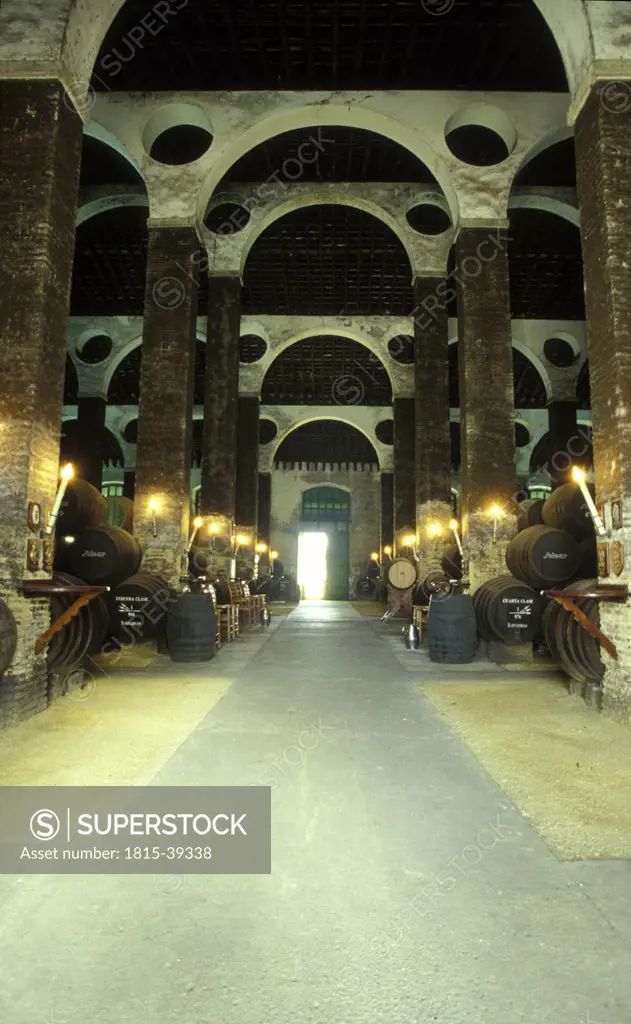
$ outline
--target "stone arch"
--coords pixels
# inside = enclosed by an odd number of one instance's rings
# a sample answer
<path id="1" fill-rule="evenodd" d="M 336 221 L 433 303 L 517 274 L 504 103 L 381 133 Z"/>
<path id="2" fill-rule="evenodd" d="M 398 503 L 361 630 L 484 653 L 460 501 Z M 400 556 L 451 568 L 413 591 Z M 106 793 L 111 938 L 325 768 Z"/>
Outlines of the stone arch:
<path id="1" fill-rule="evenodd" d="M 104 374 L 103 386 L 106 394 L 109 394 L 110 388 L 115 374 L 122 363 L 132 351 L 142 345 L 142 335 L 129 342 L 118 350 L 112 357 Z"/>
<path id="2" fill-rule="evenodd" d="M 520 194 L 511 196 L 508 203 L 508 210 L 517 209 L 531 209 L 552 214 L 566 220 L 580 230 L 580 213 L 578 209 L 570 204 L 554 197 L 536 193 L 521 192 Z"/>
<path id="3" fill-rule="evenodd" d="M 560 143 L 574 137 L 574 131 L 573 127 L 567 126 L 562 128 L 556 129 L 542 137 L 528 152 L 515 170 L 511 185 L 511 189 L 515 188 L 515 183 L 523 170 L 527 166 L 540 155 L 547 150 Z"/>
<path id="4" fill-rule="evenodd" d="M 513 338 L 512 341 L 512 348 L 520 353 L 527 358 L 539 375 L 543 383 L 547 396 L 547 400 L 550 401 L 553 393 L 552 384 L 549 374 L 544 365 L 537 355 L 530 350 L 527 346 Z M 458 345 L 458 336 L 449 339 L 449 346 Z"/>
<path id="5" fill-rule="evenodd" d="M 572 96 L 576 95 L 593 55 L 593 41 L 586 6 L 583 0 L 534 0 L 554 37 L 563 62 Z"/>
<path id="6" fill-rule="evenodd" d="M 405 148 L 425 164 L 435 177 L 448 203 L 453 224 L 459 223 L 459 206 L 456 191 L 449 171 L 444 161 L 415 129 L 377 111 L 349 105 L 326 104 L 327 125 L 362 129 L 380 134 Z M 197 214 L 199 222 L 203 221 L 208 205 L 217 186 L 237 161 L 256 146 L 276 136 L 292 130 L 309 129 L 318 130 L 318 105 L 314 104 L 278 112 L 261 120 L 217 152 L 217 159 L 203 183 L 198 197 Z"/>
<path id="7" fill-rule="evenodd" d="M 277 221 L 297 210 L 322 205 L 337 205 L 355 208 L 381 221 L 394 233 L 405 250 L 411 268 L 414 267 L 416 255 L 410 244 L 410 236 L 402 224 L 383 207 L 375 202 L 361 197 L 340 192 L 327 194 L 315 193 L 281 201 L 268 209 L 248 235 L 241 254 L 241 275 L 244 273 L 248 257 L 254 245 L 267 229 Z"/>
<path id="8" fill-rule="evenodd" d="M 389 360 L 387 352 L 381 351 L 378 344 L 372 339 L 358 331 L 345 328 L 337 328 L 333 329 L 323 326 L 310 328 L 291 336 L 273 349 L 268 360 L 265 364 L 261 382 L 261 390 L 268 371 L 282 353 L 294 345 L 310 338 L 327 335 L 344 338 L 354 341 L 370 351 L 383 366 L 394 394 L 396 385 L 391 369 L 388 365 Z"/>
<path id="9" fill-rule="evenodd" d="M 119 207 L 141 207 L 150 208 L 149 197 L 135 191 L 126 190 L 121 187 L 115 187 L 103 194 L 89 200 L 77 208 L 76 228 L 80 226 L 93 217 Z"/>
<path id="10" fill-rule="evenodd" d="M 273 449 L 270 456 L 270 462 L 271 466 L 276 459 L 279 448 L 288 437 L 297 430 L 309 424 L 323 421 L 344 423 L 362 434 L 370 444 L 374 451 L 378 467 L 381 468 L 381 458 L 373 437 L 362 427 L 353 421 L 352 417 L 345 415 L 343 411 L 338 411 L 334 414 L 324 414 L 319 411 L 313 415 L 306 415 L 297 422 L 292 423 L 283 428 L 279 427 L 279 432 L 273 443 Z"/>
<path id="11" fill-rule="evenodd" d="M 84 133 L 108 146 L 115 151 L 129 163 L 137 174 L 144 180 L 141 170 L 132 154 L 118 138 L 109 130 L 96 121 L 92 120 L 84 127 Z"/>

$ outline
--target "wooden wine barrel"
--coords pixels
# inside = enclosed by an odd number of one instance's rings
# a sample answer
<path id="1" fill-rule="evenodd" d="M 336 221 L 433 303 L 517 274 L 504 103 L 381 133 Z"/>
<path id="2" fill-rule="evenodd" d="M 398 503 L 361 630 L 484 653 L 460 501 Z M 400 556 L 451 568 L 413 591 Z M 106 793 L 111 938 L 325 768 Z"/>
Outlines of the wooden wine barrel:
<path id="1" fill-rule="evenodd" d="M 476 617 L 471 596 L 460 594 L 451 594 L 443 599 L 431 598 L 427 626 L 428 649 L 431 662 L 458 664 L 470 663 L 474 659 L 478 641 Z"/>
<path id="2" fill-rule="evenodd" d="M 433 596 L 445 597 L 453 588 L 450 582 L 452 578 L 451 574 L 440 571 L 434 571 L 427 575 L 420 584 L 414 587 L 412 594 L 412 605 L 428 607 Z"/>
<path id="3" fill-rule="evenodd" d="M 482 585 L 477 591 L 473 599 L 479 634 L 486 640 L 496 640 L 509 645 L 515 645 L 532 642 L 540 629 L 542 612 L 544 602 L 540 594 L 522 582 L 510 576 L 496 578 Z"/>
<path id="4" fill-rule="evenodd" d="M 542 525 L 529 527 L 514 537 L 509 544 L 506 553 L 506 564 L 513 576 L 536 589 L 550 588 L 576 578 L 579 569 L 581 556 L 577 541 L 568 533 Z"/>
<path id="5" fill-rule="evenodd" d="M 441 560 L 441 569 L 449 578 L 458 580 L 462 578 L 462 556 L 456 544 L 446 547 Z"/>
<path id="6" fill-rule="evenodd" d="M 518 507 L 517 524 L 518 533 L 529 527 L 542 524 L 542 513 L 545 502 L 544 500 L 527 499 L 519 503 Z"/>
<path id="7" fill-rule="evenodd" d="M 99 490 L 82 478 L 72 478 L 69 482 L 62 501 L 56 525 L 56 534 L 61 535 L 71 535 L 102 523 L 107 519 L 108 511 L 107 501 Z"/>
<path id="8" fill-rule="evenodd" d="M 137 573 L 142 562 L 142 550 L 138 541 L 130 534 L 116 527 L 101 525 L 81 532 L 68 547 L 65 557 L 65 562 L 72 573 L 79 576 L 87 582 L 97 585 L 115 586 Z"/>
<path id="9" fill-rule="evenodd" d="M 208 547 L 195 545 L 191 549 L 189 553 L 189 573 L 195 577 L 205 576 L 211 571 L 212 567 L 211 561 L 213 557 L 212 553 Z"/>
<path id="10" fill-rule="evenodd" d="M 571 482 L 565 484 L 553 491 L 543 506 L 542 517 L 544 524 L 569 533 L 578 540 L 593 536 L 595 532 L 592 520 L 585 500 L 578 484 Z M 590 493 L 594 498 L 595 492 L 594 487 L 591 483 L 588 487 Z"/>
<path id="11" fill-rule="evenodd" d="M 100 628 L 99 616 L 101 609 L 95 610 L 91 600 L 57 633 L 50 640 L 47 651 L 47 663 L 50 672 L 70 671 L 80 665 L 90 650 L 95 632 Z M 78 595 L 57 593 L 51 596 L 51 622 L 56 621 L 76 600 Z M 67 573 L 54 572 L 53 581 L 58 585 L 81 586 L 85 581 Z"/>
<path id="12" fill-rule="evenodd" d="M 17 629 L 14 617 L 9 607 L 4 601 L 0 600 L 0 675 L 5 672 L 12 662 L 15 653 L 17 642 Z"/>
<path id="13" fill-rule="evenodd" d="M 390 587 L 396 590 L 404 591 L 414 586 L 417 580 L 417 569 L 415 564 L 408 559 L 400 558 L 396 558 L 390 565 L 387 571 L 387 582 Z"/>
<path id="14" fill-rule="evenodd" d="M 111 622 L 110 639 L 123 646 L 162 639 L 166 634 L 166 618 L 168 609 L 175 598 L 175 591 L 162 576 L 145 573 L 137 573 L 117 586 L 107 597 Z"/>
<path id="15" fill-rule="evenodd" d="M 108 509 L 107 520 L 108 525 L 117 527 L 131 533 L 133 532 L 133 513 L 134 509 L 133 502 L 128 498 L 121 496 L 109 496 L 106 500 Z"/>
<path id="16" fill-rule="evenodd" d="M 167 640 L 169 656 L 174 662 L 203 662 L 213 659 L 216 649 L 216 618 L 215 611 L 210 595 L 190 592 L 178 595 L 174 603 L 170 606 L 167 617 Z"/>
<path id="17" fill-rule="evenodd" d="M 600 645 L 597 639 L 585 630 L 569 611 L 552 600 L 543 615 L 543 631 L 546 644 L 553 659 L 568 676 L 579 682 L 601 682 L 604 672 L 604 667 L 600 655 Z M 599 625 L 599 613 L 598 600 L 591 598 L 576 597 L 572 599 L 577 606 L 595 625 Z M 567 592 L 588 592 L 597 585 L 597 578 L 573 582 L 563 589 Z"/>

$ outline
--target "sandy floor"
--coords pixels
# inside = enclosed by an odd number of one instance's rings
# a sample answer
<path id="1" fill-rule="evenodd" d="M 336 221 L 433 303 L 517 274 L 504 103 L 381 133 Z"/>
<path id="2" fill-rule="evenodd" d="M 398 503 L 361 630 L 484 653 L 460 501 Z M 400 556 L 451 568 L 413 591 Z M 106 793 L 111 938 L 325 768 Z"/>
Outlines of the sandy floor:
<path id="1" fill-rule="evenodd" d="M 499 785 L 558 857 L 565 860 L 584 860 L 602 858 L 631 858 L 631 731 L 586 708 L 581 699 L 569 695 L 560 683 L 547 679 L 522 681 L 518 678 L 500 683 L 476 681 L 475 685 L 445 683 L 424 685 L 422 689 Z"/>

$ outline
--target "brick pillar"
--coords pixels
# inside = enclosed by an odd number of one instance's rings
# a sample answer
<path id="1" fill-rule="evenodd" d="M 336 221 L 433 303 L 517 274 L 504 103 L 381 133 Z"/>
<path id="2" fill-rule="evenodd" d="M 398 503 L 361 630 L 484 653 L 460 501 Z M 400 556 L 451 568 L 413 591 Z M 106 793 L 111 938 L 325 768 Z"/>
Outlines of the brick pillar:
<path id="1" fill-rule="evenodd" d="M 393 403 L 394 435 L 394 523 L 395 543 L 397 551 L 402 550 L 401 539 L 405 534 L 414 534 L 416 530 L 415 487 L 415 435 L 414 424 L 415 398 L 397 398 Z"/>
<path id="2" fill-rule="evenodd" d="M 384 548 L 388 546 L 393 549 L 394 533 L 394 478 L 392 473 L 386 472 L 381 472 L 381 504 L 380 527 L 380 553 L 383 561 L 384 555 Z"/>
<path id="3" fill-rule="evenodd" d="M 236 490 L 239 350 L 242 286 L 239 277 L 211 277 L 209 283 L 207 348 L 201 480 L 201 514 L 214 516 L 225 520 L 225 530 L 232 533 L 236 512 Z"/>
<path id="4" fill-rule="evenodd" d="M 463 542 L 472 594 L 485 581 L 506 573 L 505 551 L 516 530 L 513 499 L 516 491 L 515 417 L 511 317 L 507 234 L 496 228 L 463 228 L 456 241 L 456 278 L 458 289 L 459 357 L 462 457 L 461 473 Z M 495 503 L 504 511 L 495 531 L 487 510 Z"/>
<path id="5" fill-rule="evenodd" d="M 580 452 L 577 417 L 577 403 L 570 401 L 552 401 L 548 407 L 550 461 L 547 468 L 550 475 L 553 489 L 571 480 L 571 467 L 574 461 L 572 453 Z"/>
<path id="6" fill-rule="evenodd" d="M 268 553 L 271 545 L 271 497 L 272 477 L 271 473 L 260 473 L 258 477 L 258 524 L 257 533 L 259 541 L 267 545 L 268 551 L 261 556 L 260 565 L 261 573 L 269 571 L 270 562 Z"/>
<path id="7" fill-rule="evenodd" d="M 631 273 L 629 267 L 629 240 L 631 236 L 631 177 L 628 170 L 631 157 L 631 106 L 619 83 L 601 82 L 594 87 L 578 117 L 575 129 L 575 141 L 585 280 L 588 342 L 594 435 L 594 463 L 597 500 L 606 502 L 606 525 L 611 530 L 610 561 L 619 570 L 620 556 L 624 553 L 624 569 L 617 575 L 612 571 L 608 582 L 631 584 Z M 605 668 L 603 706 L 605 713 L 631 723 L 631 601 L 625 605 L 601 602 L 601 627 L 618 647 L 617 662 L 602 652 Z M 623 527 L 614 530 L 610 501 L 621 501 Z"/>
<path id="8" fill-rule="evenodd" d="M 253 570 L 258 521 L 259 436 L 260 402 L 258 396 L 239 396 L 238 401 L 236 486 L 235 509 L 236 527 L 252 538 L 252 546 L 240 552 L 245 569 Z"/>
<path id="9" fill-rule="evenodd" d="M 451 514 L 451 458 L 447 305 L 438 301 L 439 289 L 444 287 L 444 278 L 420 278 L 415 281 L 415 453 L 416 475 L 416 528 L 419 539 L 420 577 L 424 578 L 431 571 L 439 569 Z M 430 535 L 428 528 L 433 523 L 441 524 L 443 535 Z"/>
<path id="10" fill-rule="evenodd" d="M 78 414 L 77 419 L 81 432 L 82 450 L 77 469 L 80 475 L 99 490 L 101 490 L 103 470 L 103 455 L 107 402 L 103 397 L 78 397 Z"/>
<path id="11" fill-rule="evenodd" d="M 26 516 L 31 501 L 43 509 L 53 504 L 57 486 L 68 320 L 83 125 L 59 81 L 12 81 L 0 82 L 0 122 L 2 161 L 0 180 L 0 231 L 3 249 L 0 274 L 0 508 L 0 596 L 10 608 L 17 624 L 17 648 L 12 662 L 0 681 L 0 725 L 17 722 L 47 707 L 48 678 L 46 654 L 35 655 L 34 642 L 50 625 L 49 601 L 22 599 L 19 589 L 24 578 L 47 578 L 48 573 L 26 571 L 28 542 L 37 543 L 40 566 L 43 552 L 40 530 L 29 530 Z"/>
<path id="12" fill-rule="evenodd" d="M 123 492 L 123 496 L 133 501 L 135 496 L 135 470 L 129 470 L 125 469 L 124 475 Z"/>
<path id="13" fill-rule="evenodd" d="M 143 352 L 140 389 L 135 486 L 134 527 L 144 550 L 142 570 L 164 576 L 172 585 L 179 586 L 189 534 L 191 458 L 195 351 L 195 330 L 198 305 L 197 262 L 195 258 L 200 244 L 193 228 L 186 226 L 150 226 L 143 334 Z M 159 502 L 155 514 L 156 537 L 150 507 L 151 499 Z"/>

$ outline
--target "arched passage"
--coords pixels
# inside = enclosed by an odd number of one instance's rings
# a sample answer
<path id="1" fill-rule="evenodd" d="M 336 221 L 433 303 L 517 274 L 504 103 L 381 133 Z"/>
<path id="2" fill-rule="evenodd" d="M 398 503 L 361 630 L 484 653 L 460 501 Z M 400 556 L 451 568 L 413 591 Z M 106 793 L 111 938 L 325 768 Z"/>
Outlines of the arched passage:
<path id="1" fill-rule="evenodd" d="M 375 448 L 367 434 L 343 418 L 343 414 L 305 421 L 298 426 L 287 428 L 279 438 L 274 454 L 274 463 L 311 463 L 379 466 L 379 459 Z"/>
<path id="2" fill-rule="evenodd" d="M 287 346 L 277 355 L 265 374 L 261 394 L 262 404 L 315 405 L 368 405 L 387 406 L 392 403 L 392 384 L 385 366 L 367 347 L 352 339 L 336 335 L 313 334 Z"/>
<path id="3" fill-rule="evenodd" d="M 517 342 L 513 341 L 514 400 L 516 409 L 545 409 L 551 394 L 551 385 L 547 374 L 540 361 L 528 350 Z M 460 408 L 458 343 L 457 339 L 451 339 L 449 346 L 449 386 L 450 408 L 455 409 Z"/>

